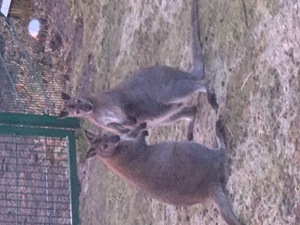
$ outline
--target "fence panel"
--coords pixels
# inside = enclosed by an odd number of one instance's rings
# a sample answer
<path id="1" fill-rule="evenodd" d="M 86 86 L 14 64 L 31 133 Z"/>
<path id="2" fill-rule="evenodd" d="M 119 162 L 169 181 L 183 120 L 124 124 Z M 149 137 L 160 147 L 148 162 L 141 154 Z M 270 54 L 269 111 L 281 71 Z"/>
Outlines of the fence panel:
<path id="1" fill-rule="evenodd" d="M 79 127 L 78 119 L 71 119 L 61 120 L 55 117 L 62 107 L 61 92 L 65 86 L 63 77 L 54 73 L 59 68 L 54 68 L 56 58 L 47 48 L 45 41 L 37 41 L 29 36 L 27 28 L 29 21 L 11 18 L 0 17 L 0 154 L 0 224 L 79 224 L 78 203 L 78 187 L 76 161 L 75 129 Z"/>
<path id="2" fill-rule="evenodd" d="M 19 115 L 22 119 L 15 123 L 11 121 L 5 122 L 5 119 L 9 114 L 5 112 L 3 118 L 0 112 L 0 220 L 0 224 L 79 224 L 78 205 L 78 187 L 76 163 L 76 153 L 74 127 L 79 126 L 78 121 L 74 119 L 67 119 L 63 129 L 59 128 L 60 120 L 54 117 L 46 116 L 47 120 L 42 123 L 44 127 L 36 125 L 44 116 L 11 114 L 17 119 Z M 55 128 L 47 127 L 52 124 Z M 30 121 L 35 121 L 35 123 L 30 124 Z M 68 128 L 66 123 L 70 123 Z"/>

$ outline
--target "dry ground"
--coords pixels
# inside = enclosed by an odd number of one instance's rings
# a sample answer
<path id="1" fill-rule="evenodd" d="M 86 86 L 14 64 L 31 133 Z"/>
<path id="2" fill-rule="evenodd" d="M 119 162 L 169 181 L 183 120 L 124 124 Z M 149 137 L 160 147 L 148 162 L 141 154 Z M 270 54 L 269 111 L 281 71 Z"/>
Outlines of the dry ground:
<path id="1" fill-rule="evenodd" d="M 226 124 L 226 137 L 228 145 L 227 186 L 227 193 L 236 214 L 244 224 L 300 224 L 300 144 L 299 140 L 300 118 L 300 44 L 300 22 L 299 1 L 269 0 L 264 1 L 246 0 L 199 0 L 200 14 L 201 39 L 203 43 L 207 77 L 216 93 L 221 108 L 220 112 Z M 98 89 L 107 89 L 122 80 L 129 73 L 137 69 L 157 64 L 164 64 L 188 70 L 191 62 L 189 43 L 189 21 L 191 1 L 143 0 L 69 0 L 74 18 L 83 18 L 83 40 L 81 50 L 77 52 L 70 88 L 71 93 L 81 92 L 79 86 L 88 82 L 91 93 Z M 213 207 L 200 205 L 184 208 L 177 208 L 159 203 L 135 191 L 105 168 L 99 159 L 94 158 L 88 164 L 80 164 L 82 184 L 80 200 L 80 209 L 82 224 L 87 225 L 103 224 L 107 225 L 124 224 L 182 225 L 187 224 L 224 224 Z M 217 116 L 202 95 L 196 100 L 199 110 L 197 119 L 196 140 L 211 146 L 215 145 L 214 126 Z M 150 142 L 157 142 L 161 140 L 184 140 L 185 125 L 179 123 L 171 127 L 151 130 Z M 85 150 L 81 142 L 80 150 Z"/>

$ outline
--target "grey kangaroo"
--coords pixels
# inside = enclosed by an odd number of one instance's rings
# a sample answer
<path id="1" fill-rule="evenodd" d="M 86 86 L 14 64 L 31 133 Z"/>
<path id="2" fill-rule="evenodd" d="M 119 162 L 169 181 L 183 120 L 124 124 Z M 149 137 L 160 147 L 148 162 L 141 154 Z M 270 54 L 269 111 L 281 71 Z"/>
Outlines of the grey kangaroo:
<path id="1" fill-rule="evenodd" d="M 156 66 L 143 69 L 129 76 L 117 86 L 109 90 L 100 92 L 90 96 L 80 97 L 72 97 L 65 93 L 61 93 L 65 104 L 59 116 L 62 117 L 72 116 L 86 118 L 98 126 L 117 134 L 126 134 L 145 121 L 148 127 L 163 125 L 167 125 L 181 119 L 188 119 L 188 130 L 187 139 L 192 141 L 196 110 L 196 106 L 187 106 L 187 102 L 194 93 L 199 92 L 206 92 L 207 88 L 207 81 L 204 80 L 204 68 L 200 42 L 198 36 L 198 13 L 196 1 L 193 1 L 191 19 L 192 32 L 191 32 L 193 55 L 193 66 L 190 73 L 185 72 L 178 69 L 172 68 L 165 66 Z"/>
<path id="2" fill-rule="evenodd" d="M 219 148 L 214 150 L 197 143 L 185 141 L 177 142 L 164 142 L 153 145 L 148 145 L 144 139 L 149 133 L 145 130 L 139 132 L 138 129 L 143 129 L 144 124 L 141 124 L 136 130 L 129 133 L 134 137 L 137 132 L 137 137 L 132 140 L 123 140 L 119 135 L 101 136 L 97 136 L 86 130 L 86 135 L 89 141 L 89 149 L 86 156 L 87 159 L 92 157 L 98 155 L 107 166 L 111 170 L 131 185 L 148 194 L 152 197 L 166 203 L 178 206 L 183 206 L 212 201 L 217 207 L 227 224 L 236 225 L 240 224 L 233 212 L 231 206 L 224 193 L 222 187 L 222 167 L 224 160 L 225 143 L 220 131 L 217 137 Z M 221 126 L 217 122 L 217 130 Z"/>

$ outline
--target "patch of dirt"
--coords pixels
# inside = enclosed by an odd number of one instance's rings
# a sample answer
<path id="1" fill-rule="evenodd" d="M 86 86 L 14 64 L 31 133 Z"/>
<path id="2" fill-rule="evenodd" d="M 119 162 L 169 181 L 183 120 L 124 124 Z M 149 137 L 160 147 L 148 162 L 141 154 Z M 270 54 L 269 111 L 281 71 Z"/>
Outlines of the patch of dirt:
<path id="1" fill-rule="evenodd" d="M 47 62 L 54 78 L 64 83 L 64 89 L 71 90 L 70 83 L 70 79 L 74 80 L 73 73 L 74 63 L 77 56 L 81 52 L 83 45 L 83 21 L 80 16 L 75 19 L 71 16 L 70 5 L 67 1 L 54 0 L 50 1 L 42 0 L 37 2 L 35 1 L 32 2 L 33 12 L 27 20 L 22 20 L 24 26 L 31 18 L 37 18 L 41 21 L 44 28 L 43 32 L 39 41 L 32 39 L 31 44 L 39 47 L 39 49 L 43 50 L 45 55 L 49 55 L 48 62 Z M 27 34 L 26 40 L 31 37 Z"/>
<path id="2" fill-rule="evenodd" d="M 299 126 L 300 76 L 299 62 L 300 54 L 300 24 L 299 3 L 295 1 L 270 0 L 264 1 L 228 1 L 206 0 L 199 1 L 200 15 L 201 39 L 203 43 L 207 78 L 211 81 L 210 85 L 216 92 L 217 101 L 220 107 L 220 114 L 225 122 L 228 150 L 227 179 L 227 194 L 239 219 L 246 224 L 299 224 L 300 180 Z M 76 4 L 83 18 L 84 32 L 81 50 L 78 50 L 74 66 L 74 74 L 70 79 L 71 93 L 79 92 L 78 88 L 86 80 L 91 91 L 106 89 L 121 81 L 128 74 L 137 69 L 157 64 L 169 65 L 188 70 L 191 62 L 191 52 L 189 46 L 189 20 L 191 1 L 135 1 L 131 0 L 117 1 L 78 0 Z M 211 206 L 198 205 L 185 208 L 178 208 L 160 203 L 137 192 L 105 168 L 99 159 L 93 159 L 85 166 L 80 201 L 82 224 L 203 224 L 224 224 L 217 211 Z M 196 101 L 199 109 L 195 131 L 195 140 L 210 146 L 215 146 L 215 124 L 217 117 L 215 112 L 208 103 L 205 95 L 199 95 Z M 162 140 L 181 140 L 185 138 L 186 126 L 183 122 L 169 127 L 151 130 L 149 142 L 158 142 Z M 91 54 L 93 63 L 87 63 Z"/>

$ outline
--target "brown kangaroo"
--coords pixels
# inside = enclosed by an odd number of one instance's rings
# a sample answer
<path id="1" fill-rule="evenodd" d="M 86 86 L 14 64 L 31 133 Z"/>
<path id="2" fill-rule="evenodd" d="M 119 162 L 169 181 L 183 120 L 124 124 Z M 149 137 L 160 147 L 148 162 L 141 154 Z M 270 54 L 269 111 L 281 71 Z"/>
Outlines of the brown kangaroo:
<path id="1" fill-rule="evenodd" d="M 133 140 L 123 140 L 119 135 L 101 136 L 97 136 L 86 130 L 86 135 L 89 141 L 90 145 L 86 158 L 90 158 L 98 154 L 108 168 L 133 186 L 155 198 L 165 203 L 181 206 L 203 203 L 210 201 L 214 202 L 227 224 L 236 225 L 240 224 L 233 212 L 230 204 L 223 191 L 221 179 L 222 175 L 222 166 L 224 159 L 225 143 L 220 134 L 218 138 L 217 137 L 219 148 L 214 150 L 195 142 L 181 141 L 183 142 L 164 142 L 153 145 L 148 145 L 144 139 L 149 133 L 145 130 L 141 132 L 137 131 L 137 137 Z M 142 123 L 137 129 L 144 129 Z"/>
<path id="2" fill-rule="evenodd" d="M 197 110 L 195 106 L 187 106 L 187 102 L 194 93 L 199 92 L 206 92 L 207 88 L 207 81 L 203 80 L 204 74 L 204 69 L 200 43 L 198 36 L 198 15 L 196 1 L 194 1 L 192 6 L 191 21 L 192 31 L 191 40 L 193 51 L 193 67 L 189 73 L 177 69 L 164 66 L 156 66 L 143 69 L 129 76 L 117 86 L 109 90 L 96 93 L 90 96 L 80 97 L 72 97 L 65 93 L 61 93 L 65 104 L 59 116 L 62 117 L 72 116 L 86 118 L 98 126 L 118 134 L 125 134 L 134 129 L 140 124 L 144 122 L 150 127 L 161 125 L 167 125 L 181 119 L 185 119 L 189 121 L 187 139 L 193 140 L 193 130 L 195 118 L 195 114 Z"/>

